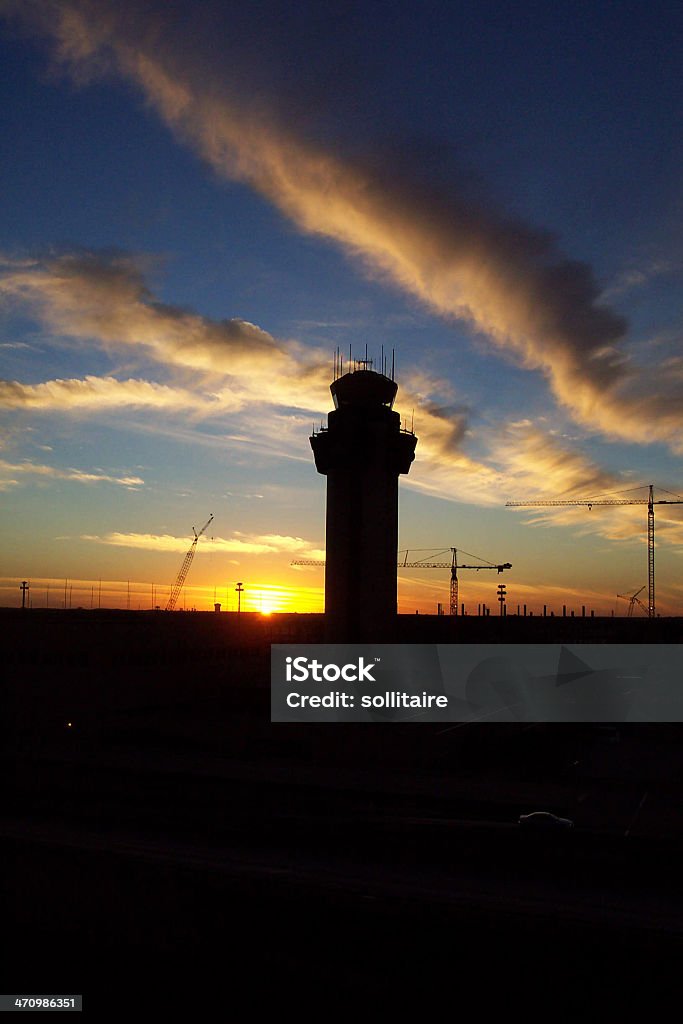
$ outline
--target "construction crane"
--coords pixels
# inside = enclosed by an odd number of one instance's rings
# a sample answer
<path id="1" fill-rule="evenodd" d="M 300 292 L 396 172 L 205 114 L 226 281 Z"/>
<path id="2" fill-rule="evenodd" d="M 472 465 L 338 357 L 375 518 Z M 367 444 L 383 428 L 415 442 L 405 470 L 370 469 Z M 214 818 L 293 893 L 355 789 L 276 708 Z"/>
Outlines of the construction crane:
<path id="1" fill-rule="evenodd" d="M 677 500 L 654 500 L 654 485 L 650 484 L 647 499 L 624 499 L 620 498 L 567 500 L 563 499 L 506 502 L 506 507 L 535 506 L 585 506 L 591 509 L 595 506 L 647 505 L 648 580 L 648 618 L 656 618 L 655 593 L 655 524 L 654 505 L 664 505 L 683 504 L 683 499 L 675 495 Z M 641 488 L 632 488 L 636 490 Z"/>
<path id="2" fill-rule="evenodd" d="M 633 594 L 617 594 L 616 597 L 629 602 L 629 609 L 627 613 L 628 618 L 632 617 L 635 606 L 638 604 L 647 615 L 647 609 L 638 596 L 640 594 L 645 590 L 645 583 L 643 586 Z"/>
<path id="3" fill-rule="evenodd" d="M 484 559 L 487 563 L 483 565 L 473 565 L 457 562 L 458 549 L 452 547 L 435 553 L 423 560 L 413 561 L 408 561 L 409 551 L 405 552 L 404 560 L 398 564 L 400 568 L 421 568 L 450 569 L 450 615 L 455 617 L 458 613 L 459 595 L 459 583 L 457 569 L 476 570 L 484 569 L 488 570 L 495 569 L 499 574 L 512 567 L 511 563 L 497 564 L 489 563 Z M 436 559 L 442 554 L 446 554 L 449 550 L 451 554 L 451 562 L 427 560 Z M 464 552 L 468 557 L 479 558 L 479 556 Z"/>
<path id="4" fill-rule="evenodd" d="M 648 609 L 643 602 L 639 599 L 638 595 L 646 588 L 644 584 L 640 589 L 636 591 L 631 595 L 617 594 L 617 599 L 629 600 L 629 606 L 627 614 L 629 618 L 633 616 L 634 608 L 635 604 L 637 604 L 641 607 L 647 616 L 648 612 Z"/>
<path id="5" fill-rule="evenodd" d="M 478 565 L 473 565 L 458 563 L 457 558 L 458 548 L 452 547 L 435 552 L 431 549 L 412 549 L 416 550 L 429 550 L 434 553 L 422 560 L 414 561 L 407 561 L 410 553 L 407 549 L 403 559 L 397 563 L 397 568 L 415 568 L 450 569 L 451 573 L 450 582 L 450 615 L 454 616 L 458 615 L 459 591 L 459 582 L 457 574 L 457 569 L 478 570 L 482 569 L 487 570 L 495 569 L 499 573 L 511 568 L 511 563 L 497 564 L 490 563 Z M 320 560 L 303 559 L 292 561 L 291 565 L 306 566 L 324 566 L 326 561 Z M 450 561 L 434 561 L 429 559 L 435 559 L 448 552 L 452 553 Z M 463 552 L 470 557 L 479 558 L 479 556 Z M 481 558 L 482 562 L 488 561 Z"/>
<path id="6" fill-rule="evenodd" d="M 173 611 L 192 563 L 195 553 L 198 541 L 213 520 L 213 514 L 198 533 L 193 525 L 194 538 L 190 547 L 186 554 L 171 591 L 170 597 L 166 606 L 166 611 Z"/>

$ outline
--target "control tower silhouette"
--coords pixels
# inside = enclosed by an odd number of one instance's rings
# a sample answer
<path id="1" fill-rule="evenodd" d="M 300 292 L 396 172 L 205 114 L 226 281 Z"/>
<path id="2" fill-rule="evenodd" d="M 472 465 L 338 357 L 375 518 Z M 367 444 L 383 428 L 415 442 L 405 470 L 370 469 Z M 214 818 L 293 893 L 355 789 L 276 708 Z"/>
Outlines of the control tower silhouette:
<path id="1" fill-rule="evenodd" d="M 409 472 L 418 439 L 413 432 L 402 429 L 399 414 L 392 409 L 398 388 L 392 376 L 372 370 L 372 362 L 367 359 L 353 361 L 351 371 L 335 377 L 330 387 L 335 408 L 328 416 L 328 426 L 310 437 L 317 471 L 327 477 L 325 609 L 327 642 L 367 642 L 392 641 L 396 622 L 397 604 L 398 476 Z"/>

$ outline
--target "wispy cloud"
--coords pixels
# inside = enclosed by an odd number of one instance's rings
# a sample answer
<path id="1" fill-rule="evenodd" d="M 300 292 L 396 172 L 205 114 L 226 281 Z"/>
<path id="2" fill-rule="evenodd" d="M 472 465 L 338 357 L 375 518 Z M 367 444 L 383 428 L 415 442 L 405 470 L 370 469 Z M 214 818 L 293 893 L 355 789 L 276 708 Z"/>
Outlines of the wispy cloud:
<path id="1" fill-rule="evenodd" d="M 16 463 L 0 459 L 0 488 L 6 489 L 10 486 L 17 486 L 23 477 L 30 476 L 36 476 L 42 478 L 64 480 L 87 484 L 98 483 L 109 483 L 124 486 L 128 488 L 136 488 L 143 485 L 144 481 L 141 477 L 132 475 L 118 476 L 97 471 L 91 472 L 73 468 L 62 469 L 52 466 L 32 462 L 28 460 Z"/>
<path id="2" fill-rule="evenodd" d="M 612 301 L 634 291 L 642 288 L 656 278 L 680 272 L 681 266 L 670 260 L 655 259 L 649 261 L 645 261 L 638 266 L 632 266 L 620 273 L 608 286 L 603 292 L 603 300 Z"/>
<path id="3" fill-rule="evenodd" d="M 205 391 L 214 383 L 211 396 L 218 406 L 233 410 L 256 400 L 314 410 L 320 409 L 329 375 L 329 356 L 295 343 L 280 341 L 256 325 L 237 318 L 219 321 L 157 301 L 145 282 L 142 271 L 132 256 L 66 253 L 43 260 L 9 262 L 0 269 L 0 296 L 37 316 L 53 334 L 97 344 L 115 352 L 134 348 L 165 367 L 179 368 L 197 378 L 202 374 Z M 128 381 L 127 390 L 140 404 L 187 403 L 190 397 L 179 392 L 174 396 L 155 385 Z M 65 400 L 69 390 L 71 400 L 79 389 L 83 395 L 94 388 L 69 381 L 70 386 L 58 389 Z M 109 394 L 123 395 L 126 389 L 114 387 L 109 377 Z M 41 393 L 53 392 L 56 398 L 57 388 L 48 384 Z M 19 400 L 24 391 L 14 388 Z M 106 385 L 98 385 L 104 396 Z"/>
<path id="4" fill-rule="evenodd" d="M 614 498 L 631 500 L 640 504 L 617 506 L 536 506 L 524 506 L 508 510 L 510 515 L 524 516 L 524 521 L 539 526 L 571 526 L 577 535 L 597 534 L 613 541 L 639 539 L 645 543 L 647 488 L 605 470 L 584 454 L 560 439 L 544 433 L 531 424 L 521 423 L 508 427 L 492 452 L 492 458 L 499 466 L 505 485 L 506 501 L 578 500 Z M 658 540 L 675 546 L 683 545 L 683 505 L 663 505 L 656 508 Z M 656 497 L 674 499 L 674 495 L 661 494 Z"/>
<path id="5" fill-rule="evenodd" d="M 427 428 L 429 459 L 417 461 L 409 477 L 405 478 L 405 486 L 462 502 L 500 508 L 505 500 L 550 498 L 579 496 L 625 485 L 618 476 L 603 469 L 585 454 L 529 422 L 524 421 L 480 429 L 478 440 L 483 453 L 477 458 L 470 457 L 453 443 L 449 449 L 447 422 L 443 427 L 446 439 L 437 438 L 437 447 L 430 447 L 430 430 L 434 429 L 431 422 Z M 422 431 L 420 423 L 420 444 L 422 444 Z"/>
<path id="6" fill-rule="evenodd" d="M 580 498 L 627 486 L 616 474 L 608 472 L 583 452 L 527 421 L 521 421 L 509 425 L 492 440 L 492 458 L 499 467 L 505 481 L 505 500 Z"/>
<path id="7" fill-rule="evenodd" d="M 231 538 L 212 537 L 202 538 L 200 542 L 203 551 L 210 552 L 256 555 L 282 553 L 320 560 L 325 557 L 323 549 L 314 547 L 313 543 L 302 538 L 272 534 L 248 534 L 236 531 Z M 165 534 L 161 535 L 111 532 L 104 535 L 82 535 L 81 539 L 102 544 L 135 549 L 177 553 L 186 552 L 191 543 L 191 538 Z"/>
<path id="8" fill-rule="evenodd" d="M 0 381 L 0 406 L 9 409 L 25 409 L 50 412 L 104 411 L 124 407 L 163 409 L 192 408 L 205 414 L 214 411 L 224 412 L 230 406 L 219 401 L 217 397 L 203 397 L 187 390 L 138 379 L 118 380 L 111 376 L 99 377 L 89 375 L 82 379 L 52 380 L 33 385 L 24 384 L 17 381 Z"/>
<path id="9" fill-rule="evenodd" d="M 634 481 L 607 470 L 567 440 L 544 431 L 529 421 L 522 420 L 482 432 L 480 440 L 486 451 L 478 461 L 456 452 L 451 460 L 434 458 L 425 463 L 417 463 L 403 485 L 457 501 L 498 508 L 506 501 L 579 500 L 610 496 L 647 501 L 647 487 L 634 491 Z M 507 514 L 539 527 L 563 526 L 571 528 L 577 536 L 593 534 L 615 541 L 645 540 L 645 505 L 605 507 L 595 504 L 590 510 L 583 506 L 527 506 L 507 509 Z M 671 505 L 656 508 L 658 540 L 676 546 L 683 544 L 683 506 Z"/>

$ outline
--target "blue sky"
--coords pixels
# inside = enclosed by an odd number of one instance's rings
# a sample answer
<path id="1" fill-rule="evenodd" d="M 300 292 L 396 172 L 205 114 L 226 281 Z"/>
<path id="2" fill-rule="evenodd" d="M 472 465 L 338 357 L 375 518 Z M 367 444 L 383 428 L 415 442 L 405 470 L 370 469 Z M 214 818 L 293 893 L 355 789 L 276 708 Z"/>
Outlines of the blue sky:
<path id="1" fill-rule="evenodd" d="M 681 11 L 677 4 L 356 4 L 27 2 L 1 2 L 0 388 L 4 603 L 17 603 L 16 579 L 30 578 L 36 602 L 43 602 L 48 580 L 73 579 L 87 605 L 94 581 L 107 580 L 107 601 L 121 604 L 121 581 L 132 580 L 142 596 L 171 584 L 195 526 L 216 516 L 191 572 L 199 607 L 242 578 L 258 606 L 320 608 L 322 573 L 288 566 L 293 557 L 323 556 L 325 480 L 314 471 L 307 435 L 328 411 L 332 351 L 396 349 L 400 412 L 415 417 L 418 457 L 401 490 L 400 547 L 456 547 L 514 565 L 506 579 L 510 604 L 613 608 L 616 592 L 634 591 L 646 581 L 644 509 L 511 511 L 506 499 L 592 496 L 652 482 L 675 493 L 682 489 L 683 354 L 681 350 Z M 676 506 L 658 510 L 658 608 L 681 614 L 681 512 Z M 427 572 L 400 576 L 400 609 L 432 611 L 447 596 L 448 578 Z M 462 600 L 493 603 L 495 585 L 484 574 L 462 577 Z"/>

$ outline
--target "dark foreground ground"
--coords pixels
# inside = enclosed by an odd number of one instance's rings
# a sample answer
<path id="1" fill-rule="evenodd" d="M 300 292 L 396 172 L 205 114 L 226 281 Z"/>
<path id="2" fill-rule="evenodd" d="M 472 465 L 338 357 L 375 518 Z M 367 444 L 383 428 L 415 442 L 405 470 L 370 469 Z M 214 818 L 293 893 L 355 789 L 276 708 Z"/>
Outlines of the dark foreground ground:
<path id="1" fill-rule="evenodd" d="M 84 993 L 86 1010 L 132 1004 L 145 1012 L 180 1009 L 203 1021 L 217 998 L 226 1018 L 243 1005 L 254 1016 L 269 997 L 295 1013 L 305 1007 L 327 1017 L 348 997 L 367 1014 L 416 998 L 425 1005 L 444 993 L 460 1016 L 464 993 L 483 1011 L 494 997 L 519 1007 L 596 1009 L 588 994 L 598 987 L 611 1004 L 647 997 L 655 1008 L 679 975 L 683 930 L 680 866 L 683 847 L 683 726 L 477 725 L 445 730 L 440 725 L 272 725 L 269 720 L 269 643 L 322 640 L 322 621 L 316 616 L 243 617 L 184 614 L 0 611 L 8 676 L 4 684 L 0 888 L 7 944 L 0 969 L 0 989 L 7 993 Z M 462 620 L 455 636 L 450 621 L 407 616 L 400 632 L 405 642 L 680 642 L 680 620 Z M 520 812 L 547 809 L 576 821 L 570 834 L 527 836 L 515 825 Z"/>

